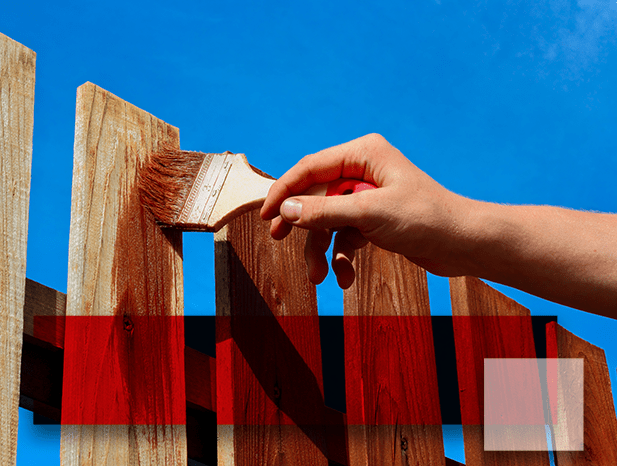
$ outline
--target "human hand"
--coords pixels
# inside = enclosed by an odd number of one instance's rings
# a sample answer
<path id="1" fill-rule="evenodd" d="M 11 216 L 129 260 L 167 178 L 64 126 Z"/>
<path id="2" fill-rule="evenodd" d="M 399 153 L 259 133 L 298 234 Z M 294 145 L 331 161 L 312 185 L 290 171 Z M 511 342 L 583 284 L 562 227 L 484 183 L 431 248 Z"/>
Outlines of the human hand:
<path id="1" fill-rule="evenodd" d="M 436 274 L 450 276 L 463 274 L 458 252 L 457 233 L 464 225 L 466 199 L 447 190 L 418 168 L 380 135 L 372 134 L 304 157 L 272 186 L 261 210 L 262 219 L 271 220 L 271 237 L 280 240 L 287 236 L 294 226 L 309 229 L 305 250 L 309 279 L 315 283 L 321 283 L 329 272 L 325 254 L 329 247 L 335 229 L 332 264 L 339 286 L 346 289 L 354 282 L 355 274 L 352 263 L 355 251 L 370 241 L 381 248 L 405 255 L 408 259 Z M 329 182 L 341 178 L 361 179 L 374 184 L 379 188 L 345 196 L 323 197 L 301 195 L 314 185 Z"/>

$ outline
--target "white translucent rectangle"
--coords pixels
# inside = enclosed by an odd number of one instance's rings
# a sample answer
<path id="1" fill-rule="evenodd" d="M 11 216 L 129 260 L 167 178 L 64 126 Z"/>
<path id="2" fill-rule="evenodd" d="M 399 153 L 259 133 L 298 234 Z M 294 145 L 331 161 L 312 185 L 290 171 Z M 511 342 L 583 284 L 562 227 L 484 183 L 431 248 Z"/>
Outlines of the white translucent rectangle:
<path id="1" fill-rule="evenodd" d="M 493 359 L 485 358 L 484 363 L 484 450 L 489 451 L 578 451 L 583 450 L 583 359 Z M 547 443 L 545 425 L 552 433 L 553 446 Z"/>

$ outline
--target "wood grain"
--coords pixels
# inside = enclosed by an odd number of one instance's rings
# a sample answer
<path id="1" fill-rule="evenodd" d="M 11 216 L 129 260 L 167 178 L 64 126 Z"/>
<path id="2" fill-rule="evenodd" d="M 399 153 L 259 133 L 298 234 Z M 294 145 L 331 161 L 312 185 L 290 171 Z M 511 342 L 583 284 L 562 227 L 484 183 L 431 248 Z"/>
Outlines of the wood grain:
<path id="1" fill-rule="evenodd" d="M 323 386 L 316 295 L 315 289 L 307 279 L 303 257 L 305 232 L 294 231 L 285 241 L 276 242 L 270 238 L 268 222 L 262 222 L 256 210 L 234 220 L 215 235 L 215 267 L 217 300 L 216 347 L 217 377 L 218 465 L 327 465 L 327 445 L 324 433 Z"/>
<path id="2" fill-rule="evenodd" d="M 64 349 L 64 341 L 66 306 L 66 294 L 48 287 L 35 281 L 26 278 L 24 309 L 24 326 L 23 330 L 24 338 L 40 346 L 48 347 L 52 346 L 58 349 Z M 216 368 L 215 359 L 190 347 L 185 347 L 186 381 L 187 403 L 191 403 L 200 409 L 216 411 Z"/>
<path id="3" fill-rule="evenodd" d="M 22 356 L 20 407 L 24 408 L 60 423 L 61 415 L 62 382 L 64 351 L 64 332 L 67 295 L 26 278 L 26 291 L 24 309 L 24 344 Z M 215 417 L 216 403 L 216 366 L 215 359 L 185 345 L 185 375 L 187 414 L 187 440 L 188 458 L 207 464 L 216 464 L 216 421 Z"/>
<path id="4" fill-rule="evenodd" d="M 163 374 L 168 366 L 184 365 L 182 350 L 173 354 L 180 360 L 170 360 L 173 356 L 160 351 L 159 342 L 177 337 L 178 326 L 155 325 L 158 317 L 182 316 L 183 296 L 181 233 L 170 230 L 162 231 L 148 212 L 142 209 L 136 185 L 138 171 L 145 163 L 150 153 L 164 143 L 178 148 L 179 142 L 178 130 L 91 83 L 86 83 L 78 89 L 77 100 L 67 303 L 67 316 L 125 316 L 124 327 L 108 335 L 109 345 L 103 347 L 93 342 L 106 336 L 85 333 L 83 345 L 78 355 L 67 349 L 72 342 L 68 329 L 65 345 L 63 408 L 63 423 L 68 405 L 76 403 L 84 416 L 89 415 L 86 406 L 99 406 L 96 400 L 109 394 L 99 392 L 67 394 L 67 382 L 74 388 L 97 386 L 97 377 L 104 377 L 103 371 L 88 364 L 89 359 L 107 362 L 110 371 L 122 379 L 127 389 L 118 395 L 117 404 L 133 411 L 148 401 L 153 416 L 164 415 L 158 406 L 172 406 L 166 386 L 148 390 L 148 400 L 140 399 L 136 389 L 134 372 Z M 63 465 L 121 465 L 162 464 L 185 465 L 187 460 L 185 425 L 62 425 L 61 456 Z M 135 320 L 134 328 L 131 319 L 140 316 L 152 318 Z M 183 385 L 176 393 L 183 397 L 185 392 Z M 67 379 L 67 371 L 79 379 Z"/>
<path id="5" fill-rule="evenodd" d="M 66 294 L 55 290 L 30 279 L 26 279 L 24 310 L 24 326 L 23 330 L 24 334 L 49 343 L 60 348 L 64 348 L 64 329 L 66 310 Z"/>
<path id="6" fill-rule="evenodd" d="M 346 388 L 350 465 L 412 465 L 421 464 L 444 465 L 445 461 L 435 360 L 426 276 L 426 272 L 403 257 L 380 249 L 370 244 L 357 253 L 355 260 L 356 282 L 345 293 L 345 328 Z"/>
<path id="7" fill-rule="evenodd" d="M 548 451 L 484 451 L 484 358 L 536 358 L 530 311 L 475 277 L 457 277 L 450 280 L 454 334 L 455 340 L 466 463 L 469 466 L 483 465 L 481 466 L 549 465 Z M 539 388 L 539 376 L 536 382 Z"/>
<path id="8" fill-rule="evenodd" d="M 0 33 L 0 268 L 0 464 L 7 465 L 15 464 L 17 443 L 20 372 L 22 345 L 23 308 L 26 264 L 26 253 L 32 148 L 33 119 L 36 53 Z"/>
<path id="9" fill-rule="evenodd" d="M 24 352 L 22 360 L 20 406 L 59 422 L 61 418 L 61 395 L 62 383 L 64 331 L 66 304 L 66 295 L 26 278 L 26 293 L 24 309 L 24 320 L 36 324 L 24 326 Z M 185 346 L 185 376 L 187 412 L 187 438 L 188 458 L 207 464 L 216 464 L 216 419 L 212 419 L 216 408 L 216 363 L 215 359 L 190 347 Z M 326 443 L 330 464 L 348 465 L 346 442 L 346 415 L 331 408 L 325 407 L 324 418 L 326 433 Z"/>
<path id="10" fill-rule="evenodd" d="M 547 358 L 584 358 L 583 388 L 584 398 L 584 451 L 556 451 L 555 455 L 558 466 L 588 465 L 608 466 L 617 464 L 617 422 L 611 389 L 611 384 L 604 350 L 576 336 L 556 323 L 552 322 L 547 325 Z"/>

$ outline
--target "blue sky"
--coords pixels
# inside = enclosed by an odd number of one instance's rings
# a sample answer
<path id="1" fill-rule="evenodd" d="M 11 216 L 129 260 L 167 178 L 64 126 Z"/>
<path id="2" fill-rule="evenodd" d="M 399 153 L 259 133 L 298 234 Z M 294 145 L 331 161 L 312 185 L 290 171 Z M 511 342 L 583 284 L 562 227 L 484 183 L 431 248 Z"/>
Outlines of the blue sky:
<path id="1" fill-rule="evenodd" d="M 66 292 L 75 102 L 76 88 L 88 80 L 180 128 L 182 149 L 245 152 L 252 164 L 278 177 L 304 155 L 373 132 L 381 133 L 421 168 L 451 190 L 472 198 L 501 203 L 551 204 L 577 209 L 617 212 L 615 177 L 617 172 L 616 139 L 617 3 L 611 0 L 467 2 L 441 0 L 369 2 L 363 1 L 264 2 L 224 1 L 46 2 L 23 0 L 2 3 L 0 31 L 38 53 L 27 277 Z M 617 386 L 616 322 L 553 304 L 501 286 L 497 287 L 537 314 L 558 314 L 561 325 L 606 350 L 613 387 Z M 214 313 L 213 247 L 211 234 L 185 234 L 185 277 L 186 315 Z M 18 465 L 59 464 L 58 428 L 32 427 L 28 412 L 21 410 Z M 325 314 L 342 313 L 342 294 L 330 278 L 318 288 L 320 311 Z M 446 280 L 430 276 L 429 281 L 433 314 L 451 313 Z M 462 460 L 459 440 L 448 443 L 447 454 Z"/>

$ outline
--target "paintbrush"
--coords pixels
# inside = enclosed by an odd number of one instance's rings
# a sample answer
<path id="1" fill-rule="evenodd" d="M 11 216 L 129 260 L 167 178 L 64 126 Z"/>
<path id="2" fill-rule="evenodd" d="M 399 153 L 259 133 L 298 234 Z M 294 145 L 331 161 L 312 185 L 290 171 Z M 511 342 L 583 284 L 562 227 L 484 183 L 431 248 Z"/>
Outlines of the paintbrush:
<path id="1" fill-rule="evenodd" d="M 228 153 L 216 154 L 181 150 L 166 146 L 160 151 L 153 153 L 145 166 L 140 170 L 138 183 L 142 204 L 150 210 L 160 225 L 178 228 L 185 231 L 217 231 L 234 218 L 263 204 L 269 189 L 276 180 L 248 164 L 245 154 Z M 316 185 L 303 194 L 332 196 L 352 193 L 375 188 L 374 184 L 352 179 L 339 179 L 326 184 Z"/>

